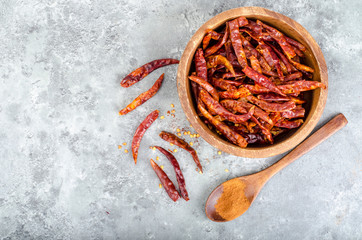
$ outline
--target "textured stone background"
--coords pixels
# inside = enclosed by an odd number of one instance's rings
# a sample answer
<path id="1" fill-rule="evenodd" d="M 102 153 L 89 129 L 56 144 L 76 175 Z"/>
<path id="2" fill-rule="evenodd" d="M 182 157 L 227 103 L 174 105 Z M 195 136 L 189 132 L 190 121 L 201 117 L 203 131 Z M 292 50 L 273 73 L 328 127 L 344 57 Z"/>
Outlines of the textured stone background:
<path id="1" fill-rule="evenodd" d="M 362 239 L 362 156 L 361 146 L 362 82 L 361 78 L 362 46 L 362 4 L 361 0 L 347 1 L 298 0 L 294 1 L 148 1 L 84 0 L 62 1 L 17 1 L 1 0 L 0 6 L 0 237 L 7 239 L 254 239 Z M 173 203 L 158 186 L 159 182 L 149 164 L 149 159 L 158 156 L 147 147 L 155 143 L 168 147 L 157 135 L 161 130 L 175 131 L 175 127 L 183 127 L 193 132 L 182 111 L 178 100 L 175 81 L 177 66 L 170 66 L 156 71 L 141 83 L 124 90 L 119 85 L 119 79 L 135 68 L 151 60 L 166 57 L 180 58 L 189 38 L 204 22 L 222 11 L 237 7 L 254 5 L 265 7 L 289 16 L 303 25 L 319 43 L 325 56 L 329 70 L 329 94 L 327 104 L 319 126 L 339 112 L 344 113 L 349 121 L 348 126 L 274 177 L 264 188 L 250 210 L 237 220 L 222 224 L 209 221 L 204 214 L 204 204 L 210 191 L 220 183 L 230 178 L 259 171 L 274 163 L 281 156 L 264 159 L 249 159 L 217 154 L 216 150 L 200 138 L 194 144 L 206 169 L 203 175 L 197 173 L 193 162 L 187 153 L 179 151 L 175 154 L 183 168 L 191 200 Z M 134 129 L 150 111 L 157 108 L 166 119 L 158 119 L 143 139 L 137 166 L 133 163 L 130 153 L 126 154 L 122 151 L 129 148 Z M 164 85 L 155 97 L 132 113 L 119 117 L 117 111 L 140 93 L 148 89 L 163 71 L 166 75 Z M 162 156 L 160 162 L 175 181 L 172 167 Z M 176 118 L 166 116 L 171 103 L 175 104 Z M 128 142 L 120 151 L 116 145 Z"/>

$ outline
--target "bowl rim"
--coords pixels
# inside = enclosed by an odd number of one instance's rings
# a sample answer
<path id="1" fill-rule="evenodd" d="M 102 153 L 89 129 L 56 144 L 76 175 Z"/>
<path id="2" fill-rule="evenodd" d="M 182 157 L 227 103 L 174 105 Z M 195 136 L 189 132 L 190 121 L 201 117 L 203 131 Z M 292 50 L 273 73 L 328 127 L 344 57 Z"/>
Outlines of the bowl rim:
<path id="1" fill-rule="evenodd" d="M 303 141 L 311 132 L 315 127 L 319 120 L 323 112 L 326 103 L 328 92 L 328 79 L 327 66 L 322 52 L 318 44 L 306 29 L 301 25 L 292 19 L 282 14 L 260 7 L 241 7 L 225 11 L 213 17 L 202 25 L 191 38 L 186 47 L 181 57 L 177 72 L 177 88 L 180 101 L 183 109 L 187 118 L 195 130 L 206 142 L 220 150 L 236 156 L 251 158 L 262 158 L 269 157 L 284 153 L 293 148 Z M 189 86 L 188 73 L 194 54 L 202 39 L 206 29 L 214 29 L 220 26 L 229 20 L 242 16 L 249 17 L 255 15 L 276 19 L 289 27 L 303 36 L 303 40 L 305 41 L 316 61 L 320 75 L 320 81 L 326 85 L 326 89 L 319 91 L 319 98 L 314 111 L 309 113 L 305 123 L 294 133 L 289 137 L 279 143 L 267 146 L 259 147 L 250 147 L 242 148 L 220 138 L 204 125 L 194 109 Z"/>

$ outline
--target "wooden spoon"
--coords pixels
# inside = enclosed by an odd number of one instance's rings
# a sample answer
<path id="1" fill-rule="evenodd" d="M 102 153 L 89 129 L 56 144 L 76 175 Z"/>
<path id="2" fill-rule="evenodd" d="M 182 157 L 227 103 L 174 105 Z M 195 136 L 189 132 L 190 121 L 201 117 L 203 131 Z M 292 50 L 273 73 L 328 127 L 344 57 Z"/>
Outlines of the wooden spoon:
<path id="1" fill-rule="evenodd" d="M 242 215 L 250 206 L 252 202 L 253 202 L 264 185 L 270 178 L 282 169 L 315 147 L 335 133 L 347 124 L 347 120 L 343 114 L 339 114 L 321 128 L 300 144 L 293 150 L 273 165 L 266 169 L 257 173 L 232 179 L 220 185 L 214 189 L 208 198 L 205 207 L 207 217 L 213 221 L 220 222 L 224 222 L 232 220 Z M 240 198 L 244 199 L 242 207 L 230 205 L 230 210 L 232 216 L 228 215 L 227 219 L 219 215 L 215 208 L 215 206 L 224 193 L 224 187 L 226 183 L 230 183 L 234 180 L 234 184 L 240 184 L 238 189 L 243 189 L 243 192 L 240 192 Z M 223 199 L 226 203 L 231 204 L 230 199 L 224 197 Z M 225 214 L 220 214 L 225 216 Z"/>

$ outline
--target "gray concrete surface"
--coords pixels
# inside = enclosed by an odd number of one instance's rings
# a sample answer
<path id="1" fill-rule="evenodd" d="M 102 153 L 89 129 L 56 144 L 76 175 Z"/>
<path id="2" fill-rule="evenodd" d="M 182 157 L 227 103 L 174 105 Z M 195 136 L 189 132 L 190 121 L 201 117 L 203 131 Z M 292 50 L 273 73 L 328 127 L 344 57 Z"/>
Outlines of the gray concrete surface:
<path id="1" fill-rule="evenodd" d="M 146 1 L 95 1 L 91 0 L 55 1 L 17 1 L 1 0 L 0 5 L 0 234 L 3 239 L 362 239 L 362 165 L 361 152 L 362 82 L 361 78 L 362 46 L 362 1 L 345 1 L 298 0 L 294 1 Z M 348 126 L 318 147 L 275 176 L 265 187 L 249 211 L 237 220 L 227 223 L 215 223 L 208 220 L 204 213 L 204 204 L 210 191 L 220 183 L 232 177 L 256 172 L 274 163 L 280 156 L 264 159 L 247 159 L 221 154 L 201 139 L 186 139 L 194 141 L 205 169 L 204 175 L 198 174 L 190 156 L 181 150 L 175 153 L 183 169 L 191 200 L 173 203 L 158 186 L 159 182 L 149 164 L 149 159 L 161 156 L 147 147 L 156 143 L 168 147 L 157 135 L 161 130 L 175 131 L 178 126 L 193 132 L 183 113 L 177 95 L 175 80 L 177 65 L 157 70 L 142 82 L 128 89 L 119 87 L 119 79 L 135 68 L 151 60 L 166 57 L 180 58 L 189 38 L 207 20 L 222 11 L 237 7 L 254 5 L 265 7 L 289 16 L 303 25 L 320 44 L 329 68 L 329 92 L 328 101 L 319 126 L 339 112 L 344 113 L 349 121 Z M 131 137 L 140 122 L 152 109 L 159 109 L 166 119 L 158 119 L 143 139 L 137 167 L 129 154 L 123 153 L 124 149 L 130 150 Z M 163 71 L 166 79 L 159 93 L 151 100 L 130 114 L 120 117 L 117 111 L 140 93 L 148 89 Z M 162 155 L 159 162 L 175 181 L 172 167 Z M 166 115 L 171 103 L 175 104 L 176 118 Z M 121 149 L 116 147 L 124 142 L 128 144 Z"/>

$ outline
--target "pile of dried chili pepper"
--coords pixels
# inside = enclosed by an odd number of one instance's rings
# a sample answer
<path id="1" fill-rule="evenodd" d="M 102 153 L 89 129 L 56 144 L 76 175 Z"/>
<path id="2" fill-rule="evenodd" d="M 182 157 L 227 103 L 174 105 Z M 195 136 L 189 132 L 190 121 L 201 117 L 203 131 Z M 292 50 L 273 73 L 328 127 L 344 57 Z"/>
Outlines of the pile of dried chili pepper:
<path id="1" fill-rule="evenodd" d="M 226 22 L 224 26 L 220 27 L 220 31 L 206 30 L 204 38 L 194 57 L 194 66 L 189 77 L 198 113 L 208 126 L 231 142 L 241 147 L 245 147 L 249 144 L 272 144 L 277 136 L 290 130 L 297 128 L 302 124 L 305 113 L 303 92 L 319 88 L 327 88 L 322 82 L 312 81 L 314 70 L 303 63 L 306 47 L 300 43 L 286 36 L 276 29 L 258 20 L 252 20 L 240 17 Z"/>

